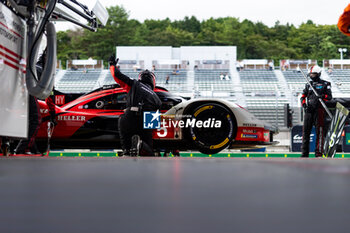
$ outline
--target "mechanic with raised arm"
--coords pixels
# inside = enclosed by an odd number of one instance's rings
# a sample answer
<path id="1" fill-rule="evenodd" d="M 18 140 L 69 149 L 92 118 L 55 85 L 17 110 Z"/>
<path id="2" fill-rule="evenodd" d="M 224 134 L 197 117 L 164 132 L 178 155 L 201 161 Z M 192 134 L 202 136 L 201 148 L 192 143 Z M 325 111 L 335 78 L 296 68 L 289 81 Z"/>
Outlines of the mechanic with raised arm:
<path id="1" fill-rule="evenodd" d="M 325 119 L 325 111 L 322 105 L 320 104 L 319 97 L 316 96 L 309 84 L 306 84 L 301 97 L 301 103 L 304 110 L 304 122 L 303 126 L 302 147 L 302 157 L 309 157 L 309 147 L 311 130 L 314 124 L 316 128 L 316 142 L 315 157 L 322 157 L 323 153 L 323 148 L 325 133 L 324 125 Z M 328 82 L 321 79 L 321 73 L 322 71 L 320 67 L 314 64 L 309 70 L 308 74 L 311 79 L 310 83 L 323 101 L 327 101 L 332 99 L 331 84 Z"/>
<path id="2" fill-rule="evenodd" d="M 111 73 L 117 83 L 128 92 L 126 108 L 123 115 L 120 115 L 118 127 L 119 125 L 120 140 L 124 155 L 139 156 L 154 156 L 153 149 L 152 129 L 143 129 L 143 111 L 157 111 L 161 106 L 161 101 L 154 91 L 155 85 L 155 75 L 147 69 L 139 74 L 139 80 L 132 79 L 120 72 L 120 71 L 116 66 L 118 60 L 115 59 L 115 56 L 111 56 L 109 60 L 110 68 Z"/>

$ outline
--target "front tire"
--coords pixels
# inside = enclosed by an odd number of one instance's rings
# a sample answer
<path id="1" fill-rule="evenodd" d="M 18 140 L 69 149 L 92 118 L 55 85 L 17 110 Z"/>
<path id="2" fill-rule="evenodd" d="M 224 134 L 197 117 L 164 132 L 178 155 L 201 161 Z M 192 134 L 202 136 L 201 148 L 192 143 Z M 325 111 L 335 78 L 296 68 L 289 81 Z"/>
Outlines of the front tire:
<path id="1" fill-rule="evenodd" d="M 196 123 L 194 127 L 191 126 L 188 130 L 189 141 L 190 139 L 197 150 L 198 149 L 201 153 L 208 154 L 214 154 L 219 152 L 229 146 L 233 139 L 235 138 L 237 130 L 237 125 L 235 117 L 233 113 L 229 109 L 222 105 L 217 103 L 206 103 L 193 109 L 190 114 L 191 116 L 191 121 L 195 120 L 195 123 L 199 121 L 203 122 L 202 126 Z"/>

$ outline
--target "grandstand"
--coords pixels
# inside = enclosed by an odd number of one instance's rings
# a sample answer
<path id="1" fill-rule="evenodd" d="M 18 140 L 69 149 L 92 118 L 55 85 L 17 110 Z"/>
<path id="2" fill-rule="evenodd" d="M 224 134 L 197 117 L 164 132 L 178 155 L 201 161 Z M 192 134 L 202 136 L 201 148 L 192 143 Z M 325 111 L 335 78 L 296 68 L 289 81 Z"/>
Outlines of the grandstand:
<path id="1" fill-rule="evenodd" d="M 274 70 L 258 69 L 245 69 L 241 71 L 240 70 L 239 74 L 244 96 L 245 96 L 246 106 L 244 106 L 258 118 L 266 121 L 274 125 L 279 126 L 284 126 L 284 104 L 288 103 L 285 91 L 282 87 L 283 83 L 280 82 L 275 73 Z"/>
<path id="2" fill-rule="evenodd" d="M 251 96 L 260 95 L 264 96 L 266 95 L 275 96 L 278 90 L 281 90 L 281 86 L 274 72 L 275 71 L 265 70 L 249 70 L 245 69 L 239 73 L 241 80 L 241 84 L 243 88 L 244 95 L 247 96 Z"/>
<path id="3" fill-rule="evenodd" d="M 83 93 L 88 92 L 94 89 L 95 85 L 101 74 L 101 70 L 67 70 L 69 71 L 64 71 L 64 73 L 60 79 L 55 84 L 55 88 L 60 91 L 66 93 Z"/>
<path id="4" fill-rule="evenodd" d="M 186 70 L 179 70 L 163 69 L 161 70 L 157 70 L 153 71 L 156 76 L 157 80 L 156 81 L 158 86 L 161 86 L 166 88 L 170 91 L 183 92 L 188 91 L 187 88 L 188 87 L 187 72 Z M 167 79 L 168 76 L 168 81 Z"/>
<path id="5" fill-rule="evenodd" d="M 211 91 L 232 92 L 234 88 L 230 77 L 230 73 L 229 69 L 217 69 L 213 70 L 209 69 L 204 69 L 198 70 L 198 69 L 194 71 L 194 83 L 198 90 L 201 91 Z"/>
<path id="6" fill-rule="evenodd" d="M 350 94 L 350 71 L 349 69 L 343 70 L 334 69 L 331 73 L 327 74 L 330 76 L 342 93 L 349 94 Z"/>
<path id="7" fill-rule="evenodd" d="M 294 92 L 299 93 L 303 92 L 302 91 L 305 87 L 305 79 L 301 72 L 298 70 L 284 70 L 286 71 L 282 71 L 288 85 L 288 88 Z M 306 70 L 305 71 L 306 73 Z"/>

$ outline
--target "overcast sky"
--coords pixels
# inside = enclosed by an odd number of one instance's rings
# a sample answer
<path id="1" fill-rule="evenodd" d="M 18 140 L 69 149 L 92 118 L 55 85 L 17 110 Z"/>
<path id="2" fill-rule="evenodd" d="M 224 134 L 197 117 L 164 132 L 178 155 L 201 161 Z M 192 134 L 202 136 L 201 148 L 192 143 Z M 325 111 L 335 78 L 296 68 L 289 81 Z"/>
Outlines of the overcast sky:
<path id="1" fill-rule="evenodd" d="M 291 23 L 298 27 L 301 23 L 310 19 L 317 24 L 336 24 L 340 15 L 349 2 L 344 0 L 294 0 L 290 1 L 276 0 L 213 0 L 209 1 L 187 0 L 176 0 L 172 1 L 160 0 L 103 0 L 99 1 L 106 7 L 118 5 L 124 7 L 129 13 L 129 19 L 136 19 L 142 22 L 146 19 L 164 19 L 168 17 L 172 20 L 178 20 L 182 19 L 186 16 L 194 16 L 200 20 L 229 16 L 238 18 L 241 20 L 248 19 L 254 22 L 261 22 L 271 27 L 279 20 L 281 24 Z M 70 24 L 64 24 L 60 23 L 56 26 L 58 30 L 64 30 L 74 27 Z M 93 0 L 77 0 L 86 5 L 91 9 L 96 1 Z"/>

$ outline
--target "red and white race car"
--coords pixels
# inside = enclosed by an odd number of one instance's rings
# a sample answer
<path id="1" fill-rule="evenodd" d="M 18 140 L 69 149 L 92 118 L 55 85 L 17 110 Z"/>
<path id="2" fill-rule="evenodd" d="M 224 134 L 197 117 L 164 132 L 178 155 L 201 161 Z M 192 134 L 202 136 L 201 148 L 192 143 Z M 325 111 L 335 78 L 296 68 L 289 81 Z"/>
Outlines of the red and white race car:
<path id="1" fill-rule="evenodd" d="M 162 101 L 161 114 L 159 122 L 160 127 L 153 130 L 154 144 L 155 150 L 160 151 L 185 150 L 197 150 L 203 153 L 210 154 L 217 153 L 226 148 L 248 148 L 260 145 L 274 145 L 273 138 L 274 129 L 269 125 L 255 117 L 245 109 L 233 103 L 220 99 L 200 99 L 186 100 L 178 96 L 173 95 L 163 88 L 157 87 L 155 91 Z M 58 123 L 53 132 L 51 140 L 51 149 L 57 148 L 96 149 L 120 149 L 118 127 L 118 120 L 126 105 L 126 91 L 116 85 L 109 85 L 81 96 L 61 106 L 56 106 L 56 119 Z M 48 123 L 50 119 L 48 107 L 44 101 L 39 101 L 42 115 L 42 122 L 38 134 L 37 141 L 40 148 L 45 148 L 47 141 L 47 135 Z M 56 103 L 63 103 L 66 96 L 62 95 L 56 95 Z"/>

